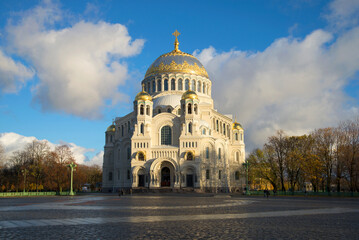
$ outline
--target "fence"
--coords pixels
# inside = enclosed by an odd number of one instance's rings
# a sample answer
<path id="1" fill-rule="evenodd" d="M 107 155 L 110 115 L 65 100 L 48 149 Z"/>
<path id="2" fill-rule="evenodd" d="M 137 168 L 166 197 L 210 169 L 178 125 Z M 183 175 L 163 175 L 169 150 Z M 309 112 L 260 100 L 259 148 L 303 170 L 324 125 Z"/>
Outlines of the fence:
<path id="1" fill-rule="evenodd" d="M 311 192 L 293 191 L 295 192 L 287 191 L 277 191 L 274 195 L 274 192 L 272 191 L 268 191 L 270 192 L 270 196 L 324 196 L 343 197 L 359 197 L 359 192 Z M 263 195 L 264 197 L 264 191 L 250 191 L 250 194 L 253 195 Z"/>
<path id="2" fill-rule="evenodd" d="M 69 192 L 0 192 L 0 197 L 14 197 L 31 196 L 53 196 L 58 195 L 62 196 L 69 195 Z M 75 191 L 74 193 L 76 194 Z"/>

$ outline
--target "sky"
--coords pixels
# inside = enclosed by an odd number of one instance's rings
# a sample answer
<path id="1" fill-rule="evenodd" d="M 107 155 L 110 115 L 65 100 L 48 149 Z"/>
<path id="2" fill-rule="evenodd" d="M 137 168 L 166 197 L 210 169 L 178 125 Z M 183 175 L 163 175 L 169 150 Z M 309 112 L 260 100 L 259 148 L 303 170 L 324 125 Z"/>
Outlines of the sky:
<path id="1" fill-rule="evenodd" d="M 105 131 L 115 117 L 123 116 L 132 111 L 134 97 L 141 89 L 141 83 L 147 69 L 158 56 L 173 49 L 174 38 L 171 34 L 177 29 L 181 34 L 179 38 L 180 50 L 195 55 L 205 67 L 212 81 L 212 96 L 217 110 L 224 114 L 233 114 L 245 129 L 246 153 L 261 145 L 280 128 L 290 135 L 306 134 L 317 128 L 337 126 L 339 122 L 359 116 L 359 0 L 324 0 L 182 1 L 14 1 L 0 0 L 0 141 L 9 156 L 35 139 L 48 141 L 50 145 L 69 144 L 78 163 L 102 165 L 102 160 Z"/>

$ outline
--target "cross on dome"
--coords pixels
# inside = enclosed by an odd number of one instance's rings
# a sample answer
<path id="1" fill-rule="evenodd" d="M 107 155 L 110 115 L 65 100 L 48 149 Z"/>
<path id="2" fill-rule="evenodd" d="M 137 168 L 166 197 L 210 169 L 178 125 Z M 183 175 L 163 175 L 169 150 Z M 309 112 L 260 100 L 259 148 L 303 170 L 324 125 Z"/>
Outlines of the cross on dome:
<path id="1" fill-rule="evenodd" d="M 174 45 L 175 47 L 174 51 L 177 52 L 181 51 L 178 49 L 179 41 L 178 43 L 178 38 L 177 38 L 180 34 L 176 29 L 174 33 L 171 34 L 174 36 L 175 36 L 175 41 Z"/>

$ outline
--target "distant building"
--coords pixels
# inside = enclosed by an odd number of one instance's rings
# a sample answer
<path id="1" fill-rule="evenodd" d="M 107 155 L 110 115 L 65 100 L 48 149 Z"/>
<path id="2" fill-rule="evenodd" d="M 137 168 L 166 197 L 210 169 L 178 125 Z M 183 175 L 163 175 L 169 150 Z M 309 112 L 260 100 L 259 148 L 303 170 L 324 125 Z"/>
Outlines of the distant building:
<path id="1" fill-rule="evenodd" d="M 240 124 L 233 120 L 232 115 L 223 115 L 215 110 L 211 96 L 212 84 L 204 67 L 194 56 L 179 50 L 177 37 L 179 33 L 175 31 L 175 50 L 158 57 L 148 69 L 142 83 L 143 90 L 136 97 L 134 101 L 134 111 L 123 117 L 117 117 L 112 125 L 107 128 L 104 153 L 102 188 L 103 192 L 116 191 L 121 188 L 148 188 L 152 189 L 163 188 L 192 188 L 203 191 L 232 190 L 242 188 L 240 169 L 245 157 L 245 149 L 243 128 Z"/>

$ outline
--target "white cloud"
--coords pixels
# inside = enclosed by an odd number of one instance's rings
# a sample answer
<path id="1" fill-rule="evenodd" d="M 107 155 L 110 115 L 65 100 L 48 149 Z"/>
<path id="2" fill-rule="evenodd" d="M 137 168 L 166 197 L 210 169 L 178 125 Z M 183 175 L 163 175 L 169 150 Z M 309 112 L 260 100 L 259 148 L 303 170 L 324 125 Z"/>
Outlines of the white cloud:
<path id="1" fill-rule="evenodd" d="M 26 82 L 27 81 L 33 77 L 34 73 L 33 69 L 28 68 L 21 63 L 19 62 L 14 61 L 11 57 L 5 55 L 5 54 L 0 48 L 0 90 L 4 92 L 9 93 L 17 92 Z"/>
<path id="2" fill-rule="evenodd" d="M 128 72 L 126 64 L 122 59 L 138 54 L 142 49 L 144 42 L 141 38 L 133 41 L 124 25 L 101 22 L 94 23 L 83 21 L 78 22 L 69 27 L 59 28 L 57 27 L 66 21 L 66 15 L 55 5 L 50 2 L 39 6 L 24 13 L 18 21 L 11 21 L 7 28 L 8 40 L 15 52 L 20 56 L 27 59 L 37 71 L 39 82 L 34 88 L 34 100 L 40 104 L 43 110 L 54 110 L 88 118 L 98 118 L 101 114 L 101 109 L 108 104 L 112 105 L 119 99 L 123 99 L 124 94 L 119 92 L 119 86 L 123 85 L 128 77 Z"/>
<path id="3" fill-rule="evenodd" d="M 212 47 L 194 53 L 205 66 L 211 76 L 213 83 L 212 92 L 217 106 L 221 106 L 220 111 L 227 113 L 235 113 L 238 119 L 244 126 L 246 135 L 247 151 L 260 146 L 266 141 L 268 136 L 273 135 L 277 129 L 282 129 L 291 134 L 303 134 L 315 128 L 330 126 L 335 126 L 339 120 L 349 117 L 353 112 L 353 106 L 344 107 L 349 99 L 343 89 L 349 80 L 359 69 L 359 28 L 357 27 L 342 34 L 339 38 L 335 39 L 331 33 L 321 30 L 314 31 L 303 39 L 283 38 L 275 40 L 269 47 L 262 52 L 253 53 L 249 52 L 232 50 L 228 52 L 219 53 Z"/>
<path id="4" fill-rule="evenodd" d="M 46 141 L 49 145 L 52 150 L 54 150 L 56 146 L 63 145 L 68 145 L 73 154 L 74 157 L 77 163 L 82 164 L 89 165 L 89 166 L 94 164 L 98 165 L 102 167 L 103 159 L 103 151 L 98 152 L 94 157 L 90 158 L 86 154 L 94 152 L 94 149 L 91 149 L 79 146 L 73 143 L 69 143 L 61 141 L 58 144 L 52 143 L 47 140 L 40 140 L 41 141 Z M 5 150 L 5 153 L 8 158 L 12 156 L 13 152 L 23 150 L 27 144 L 31 143 L 35 140 L 39 140 L 33 136 L 29 137 L 18 134 L 16 133 L 11 132 L 7 133 L 0 133 L 0 144 L 4 146 Z"/>
<path id="5" fill-rule="evenodd" d="M 333 0 L 329 5 L 329 13 L 325 15 L 325 17 L 329 22 L 332 26 L 338 29 L 350 27 L 355 26 L 359 23 L 359 1 L 357 0 Z"/>

